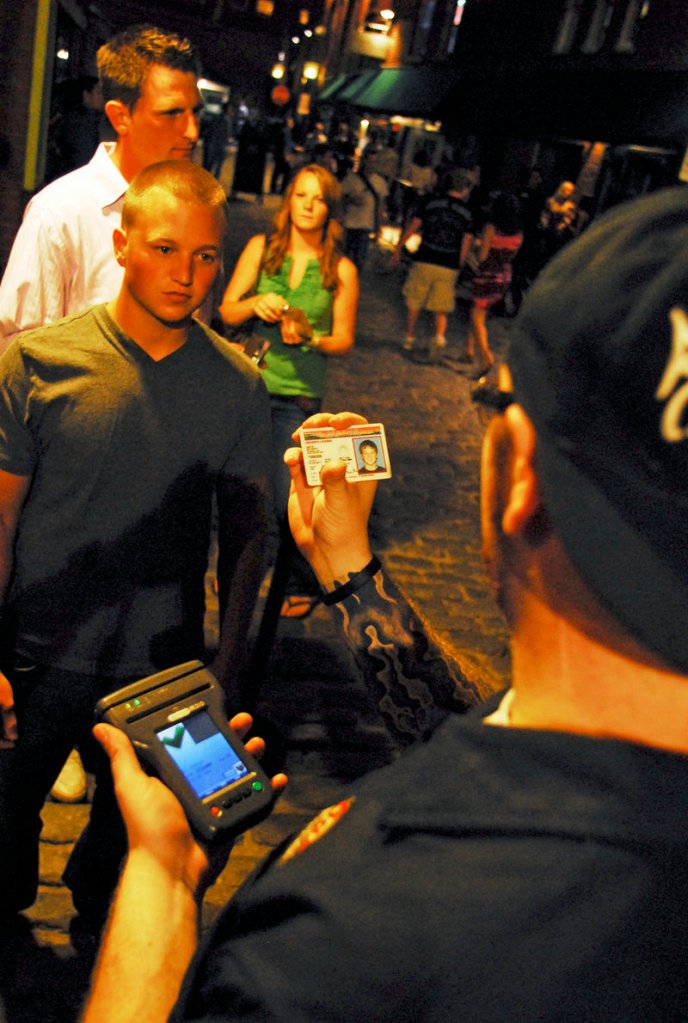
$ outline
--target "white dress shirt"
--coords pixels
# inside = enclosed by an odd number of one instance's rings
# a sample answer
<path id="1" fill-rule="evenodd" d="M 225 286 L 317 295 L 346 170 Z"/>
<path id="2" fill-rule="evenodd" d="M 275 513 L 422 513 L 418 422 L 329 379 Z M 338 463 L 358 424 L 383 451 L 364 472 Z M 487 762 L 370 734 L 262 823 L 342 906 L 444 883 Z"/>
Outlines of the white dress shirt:
<path id="1" fill-rule="evenodd" d="M 117 296 L 123 272 L 114 257 L 113 230 L 120 225 L 121 213 L 127 183 L 111 159 L 114 143 L 101 143 L 89 163 L 53 181 L 34 196 L 27 206 L 22 223 L 15 239 L 0 287 L 0 352 L 4 351 L 14 336 L 21 331 L 50 323 Z"/>

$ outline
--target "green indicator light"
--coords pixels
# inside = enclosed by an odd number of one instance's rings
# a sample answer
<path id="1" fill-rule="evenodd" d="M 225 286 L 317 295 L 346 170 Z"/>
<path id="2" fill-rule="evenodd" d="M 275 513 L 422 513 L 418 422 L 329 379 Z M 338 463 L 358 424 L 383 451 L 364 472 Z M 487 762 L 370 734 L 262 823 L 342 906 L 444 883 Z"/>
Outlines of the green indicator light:
<path id="1" fill-rule="evenodd" d="M 135 699 L 133 702 L 134 706 L 136 707 L 140 706 L 141 701 L 139 700 L 141 699 Z"/>
<path id="2" fill-rule="evenodd" d="M 258 792 L 262 791 L 264 787 L 262 782 L 260 781 L 254 781 L 252 784 L 252 788 L 253 790 Z"/>

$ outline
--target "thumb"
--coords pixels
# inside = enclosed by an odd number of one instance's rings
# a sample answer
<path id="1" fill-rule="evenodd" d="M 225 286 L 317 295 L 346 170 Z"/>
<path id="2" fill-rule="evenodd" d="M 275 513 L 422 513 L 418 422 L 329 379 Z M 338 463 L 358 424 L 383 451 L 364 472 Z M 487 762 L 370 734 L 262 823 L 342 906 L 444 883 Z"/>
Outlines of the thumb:
<path id="1" fill-rule="evenodd" d="M 321 483 L 328 493 L 333 495 L 342 494 L 346 491 L 346 462 L 339 460 L 334 460 L 324 464 L 321 470 Z"/>
<path id="2" fill-rule="evenodd" d="M 121 780 L 125 779 L 128 772 L 134 771 L 138 773 L 141 769 L 135 752 L 127 735 L 121 730 L 113 726 L 101 722 L 94 727 L 93 734 L 109 757 L 114 776 Z"/>

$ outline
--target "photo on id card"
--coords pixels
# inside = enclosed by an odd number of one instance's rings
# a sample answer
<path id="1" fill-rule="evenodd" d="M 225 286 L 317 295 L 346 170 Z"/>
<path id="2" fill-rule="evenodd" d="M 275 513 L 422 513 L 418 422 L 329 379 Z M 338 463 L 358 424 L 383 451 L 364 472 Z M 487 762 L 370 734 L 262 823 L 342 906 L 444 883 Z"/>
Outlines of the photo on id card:
<path id="1" fill-rule="evenodd" d="M 392 474 L 384 427 L 382 424 L 360 424 L 340 431 L 330 428 L 302 428 L 299 432 L 307 482 L 311 487 L 320 484 L 320 473 L 323 466 L 328 461 L 340 460 L 346 463 L 346 479 L 351 483 L 369 480 L 389 479 Z"/>

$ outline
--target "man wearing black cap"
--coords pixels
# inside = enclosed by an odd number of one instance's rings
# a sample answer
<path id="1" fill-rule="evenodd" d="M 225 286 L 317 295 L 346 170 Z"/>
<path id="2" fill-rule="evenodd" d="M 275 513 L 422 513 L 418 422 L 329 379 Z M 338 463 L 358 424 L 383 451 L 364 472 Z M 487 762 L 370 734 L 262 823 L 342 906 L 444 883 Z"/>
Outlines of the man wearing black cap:
<path id="1" fill-rule="evenodd" d="M 454 676 L 369 550 L 366 525 L 375 483 L 346 484 L 342 462 L 325 465 L 319 491 L 306 487 L 298 449 L 286 455 L 294 483 L 289 516 L 295 537 L 341 616 L 367 677 L 397 706 L 397 734 L 433 729 L 428 740 L 358 785 L 238 894 L 188 972 L 173 1019 L 569 1021 L 675 1021 L 687 1019 L 688 892 L 688 542 L 688 193 L 676 188 L 623 207 L 595 224 L 548 266 L 529 293 L 518 321 L 510 361 L 497 389 L 483 383 L 475 398 L 493 411 L 483 448 L 481 520 L 489 574 L 512 631 L 513 683 L 504 695 L 462 717 L 444 711 Z M 123 735 L 99 725 L 113 764 L 132 845 L 86 1015 L 86 1021 L 165 1019 L 196 947 L 193 901 L 207 862 L 171 796 L 141 773 Z M 144 831 L 152 799 L 174 817 L 153 835 Z M 347 427 L 358 416 L 315 416 L 307 425 Z M 180 924 L 156 931 L 173 906 Z"/>

